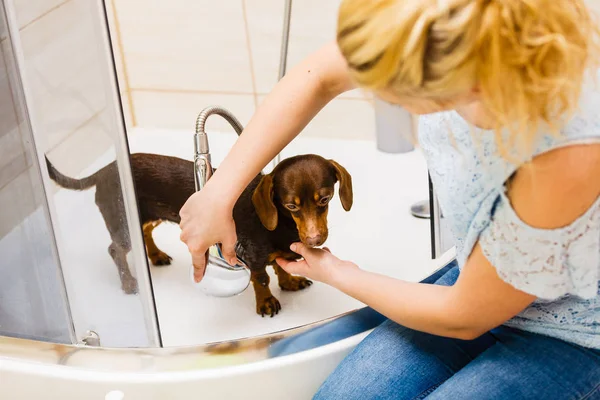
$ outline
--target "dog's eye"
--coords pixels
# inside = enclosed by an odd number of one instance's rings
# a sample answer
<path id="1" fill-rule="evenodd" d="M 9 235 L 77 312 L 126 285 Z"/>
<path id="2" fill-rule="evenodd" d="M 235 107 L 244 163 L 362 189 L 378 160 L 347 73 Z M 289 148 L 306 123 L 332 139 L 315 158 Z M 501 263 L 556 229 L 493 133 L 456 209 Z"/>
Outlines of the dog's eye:
<path id="1" fill-rule="evenodd" d="M 293 211 L 298 211 L 299 209 L 297 205 L 293 204 L 286 204 L 285 206 L 288 210 Z"/>
<path id="2" fill-rule="evenodd" d="M 331 198 L 331 196 L 325 196 L 320 199 L 318 203 L 320 206 L 324 206 L 327 205 Z"/>

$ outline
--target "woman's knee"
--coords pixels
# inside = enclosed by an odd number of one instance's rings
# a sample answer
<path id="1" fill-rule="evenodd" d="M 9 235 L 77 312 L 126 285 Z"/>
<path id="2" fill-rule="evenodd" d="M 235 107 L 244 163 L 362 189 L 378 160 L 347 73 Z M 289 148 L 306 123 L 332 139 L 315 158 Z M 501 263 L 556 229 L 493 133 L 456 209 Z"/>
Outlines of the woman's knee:
<path id="1" fill-rule="evenodd" d="M 395 398 L 399 399 L 416 397 L 433 386 L 438 385 L 451 375 L 448 368 L 431 353 L 429 346 L 437 347 L 441 345 L 431 343 L 444 339 L 412 330 L 388 320 L 373 331 L 338 367 L 323 384 L 316 395 L 315 399 L 330 399 L 334 398 L 355 399 L 363 399 L 372 396 L 379 398 Z"/>

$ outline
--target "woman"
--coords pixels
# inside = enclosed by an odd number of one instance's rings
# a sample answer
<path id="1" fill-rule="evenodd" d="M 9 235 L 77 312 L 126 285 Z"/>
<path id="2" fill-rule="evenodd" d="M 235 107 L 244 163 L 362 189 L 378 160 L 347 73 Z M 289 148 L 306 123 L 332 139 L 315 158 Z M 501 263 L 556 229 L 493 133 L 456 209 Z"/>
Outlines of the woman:
<path id="1" fill-rule="evenodd" d="M 181 210 L 181 237 L 191 250 L 198 280 L 203 276 L 205 250 L 213 243 L 221 242 L 229 260 L 234 263 L 235 231 L 231 207 L 249 181 L 334 97 L 357 86 L 372 90 L 376 96 L 422 115 L 418 141 L 424 152 L 440 204 L 456 239 L 457 265 L 435 285 L 409 283 L 361 270 L 356 264 L 338 259 L 326 250 L 307 248 L 299 242 L 291 247 L 305 259 L 298 262 L 277 261 L 287 271 L 329 284 L 375 309 L 390 318 L 356 348 L 323 385 L 315 397 L 329 399 L 378 398 L 411 399 L 600 398 L 600 93 L 585 79 L 596 72 L 598 30 L 582 0 L 345 0 L 340 7 L 337 42 L 324 47 L 290 72 L 265 100 L 232 150 L 203 191 L 192 196 Z"/>

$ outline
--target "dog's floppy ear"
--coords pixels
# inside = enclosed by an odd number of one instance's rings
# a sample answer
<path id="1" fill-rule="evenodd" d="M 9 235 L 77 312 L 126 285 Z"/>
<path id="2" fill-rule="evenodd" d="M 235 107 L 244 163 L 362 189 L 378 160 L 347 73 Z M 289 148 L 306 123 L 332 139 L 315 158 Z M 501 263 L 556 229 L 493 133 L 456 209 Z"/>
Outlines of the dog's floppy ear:
<path id="1" fill-rule="evenodd" d="M 255 190 L 252 197 L 252 201 L 256 211 L 262 223 L 268 231 L 273 231 L 277 227 L 278 221 L 278 213 L 273 200 L 274 193 L 273 190 L 273 183 L 272 174 L 263 176 L 259 184 Z"/>
<path id="2" fill-rule="evenodd" d="M 348 171 L 334 160 L 328 160 L 335 169 L 337 181 L 339 182 L 339 193 L 341 202 L 343 207 L 345 211 L 349 211 L 351 209 L 353 202 L 353 196 L 352 179 Z"/>

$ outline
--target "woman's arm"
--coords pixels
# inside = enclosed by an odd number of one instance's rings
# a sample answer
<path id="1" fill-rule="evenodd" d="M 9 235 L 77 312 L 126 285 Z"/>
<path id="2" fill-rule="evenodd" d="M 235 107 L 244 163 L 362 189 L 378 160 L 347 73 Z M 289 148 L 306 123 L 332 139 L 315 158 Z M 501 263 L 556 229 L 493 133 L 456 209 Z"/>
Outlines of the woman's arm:
<path id="1" fill-rule="evenodd" d="M 287 271 L 325 282 L 368 305 L 393 320 L 410 328 L 438 335 L 466 339 L 472 339 L 503 323 L 520 312 L 535 300 L 535 296 L 520 291 L 503 281 L 477 245 L 465 265 L 455 285 L 450 287 L 405 282 L 377 274 L 361 270 L 353 264 L 338 259 L 326 251 L 307 248 L 300 244 L 295 244 L 298 252 L 304 256 L 305 261 L 288 263 L 283 260 L 277 260 Z M 509 196 L 513 207 L 524 222 L 531 226 L 543 229 L 559 228 L 568 225 L 585 212 L 600 195 L 600 145 L 566 147 L 536 158 L 531 165 L 520 168 L 511 185 Z"/>
<path id="2" fill-rule="evenodd" d="M 499 278 L 494 268 L 487 260 L 477 245 L 454 286 L 444 286 L 405 282 L 355 268 L 349 273 L 340 274 L 334 284 L 338 289 L 370 306 L 391 319 L 407 327 L 437 335 L 462 339 L 472 339 L 501 324 L 520 312 L 536 299 L 535 297 L 517 290 Z"/>
<path id="3" fill-rule="evenodd" d="M 342 92 L 352 89 L 352 85 L 345 61 L 336 44 L 332 41 L 289 72 L 275 87 L 256 112 L 227 156 L 202 191 L 191 196 L 180 211 L 181 221 L 181 240 L 185 242 L 192 255 L 192 260 L 195 268 L 194 275 L 196 281 L 200 281 L 204 273 L 206 251 L 212 244 L 222 243 L 225 258 L 233 265 L 236 261 L 234 246 L 237 239 L 232 214 L 233 206 L 244 189 L 266 164 L 290 142 L 326 104 Z"/>
<path id="4" fill-rule="evenodd" d="M 336 43 L 332 42 L 322 48 L 293 69 L 275 86 L 251 119 L 244 131 L 206 187 L 221 193 L 221 199 L 232 207 L 251 180 L 288 144 L 298 135 L 325 105 L 340 94 L 353 88 L 345 61 L 338 48 Z"/>

